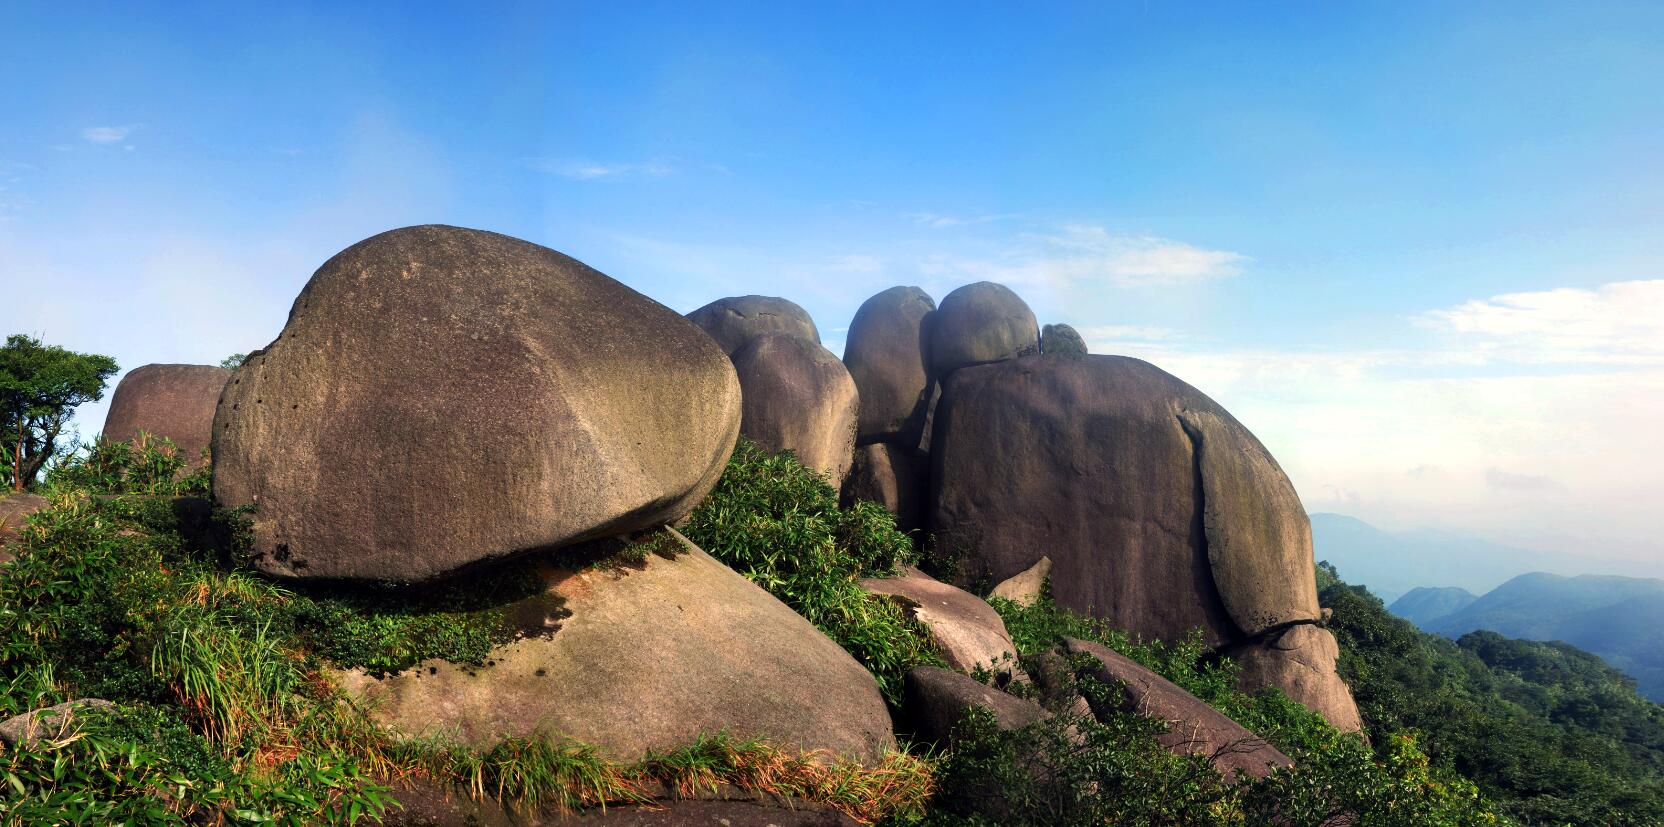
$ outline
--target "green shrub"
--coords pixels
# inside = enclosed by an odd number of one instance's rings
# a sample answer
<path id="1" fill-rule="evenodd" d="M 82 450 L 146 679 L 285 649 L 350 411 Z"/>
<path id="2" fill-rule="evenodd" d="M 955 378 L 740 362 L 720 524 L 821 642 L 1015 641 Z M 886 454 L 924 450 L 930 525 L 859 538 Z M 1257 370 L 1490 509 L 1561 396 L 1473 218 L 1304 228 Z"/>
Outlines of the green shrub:
<path id="1" fill-rule="evenodd" d="M 895 574 L 897 567 L 912 562 L 913 548 L 909 537 L 896 530 L 893 517 L 878 504 L 863 501 L 850 510 L 839 510 L 838 495 L 819 474 L 801 465 L 789 451 L 772 455 L 742 436 L 718 484 L 681 531 L 713 556 L 774 594 L 842 646 L 873 673 L 890 702 L 899 702 L 903 675 L 916 665 L 942 665 L 927 636 L 893 601 L 870 595 L 858 585 L 861 578 Z"/>
<path id="2" fill-rule="evenodd" d="M 205 461 L 192 468 L 191 462 L 171 440 L 142 432 L 130 442 L 107 441 L 102 438 L 49 469 L 46 479 L 47 490 L 78 490 L 93 494 L 141 494 L 171 496 L 207 496 L 210 487 L 211 472 Z"/>

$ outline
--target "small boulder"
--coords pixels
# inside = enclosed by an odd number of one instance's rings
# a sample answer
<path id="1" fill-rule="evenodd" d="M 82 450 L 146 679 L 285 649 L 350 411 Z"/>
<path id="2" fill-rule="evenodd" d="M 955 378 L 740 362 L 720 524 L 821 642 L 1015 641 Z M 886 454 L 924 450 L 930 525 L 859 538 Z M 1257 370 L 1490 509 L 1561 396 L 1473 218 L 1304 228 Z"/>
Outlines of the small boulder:
<path id="1" fill-rule="evenodd" d="M 740 431 L 768 451 L 792 450 L 802 464 L 819 472 L 835 487 L 840 487 L 852 464 L 859 403 L 856 387 L 843 363 L 821 345 L 793 336 L 766 333 L 749 341 L 732 355 L 742 392 L 743 408 Z"/>
<path id="2" fill-rule="evenodd" d="M 736 442 L 740 416 L 739 386 L 729 360 L 710 338 L 678 314 L 580 262 L 544 247 L 494 233 L 444 226 L 419 226 L 387 232 L 358 243 L 323 264 L 299 296 L 279 338 L 236 370 L 219 403 L 213 437 L 215 499 L 228 508 L 253 504 L 253 566 L 270 575 L 297 578 L 422 581 L 434 579 L 473 563 L 652 527 L 684 517 L 716 483 Z"/>
<path id="3" fill-rule="evenodd" d="M 1229 776 L 1244 773 L 1253 778 L 1264 777 L 1277 768 L 1291 766 L 1293 762 L 1282 752 L 1212 707 L 1161 676 L 1101 644 L 1070 638 L 1065 640 L 1068 653 L 1090 655 L 1102 665 L 1095 677 L 1107 683 L 1123 685 L 1125 691 L 1119 711 L 1133 712 L 1164 721 L 1169 730 L 1157 739 L 1175 753 L 1207 756 L 1217 769 Z"/>
<path id="4" fill-rule="evenodd" d="M 930 296 L 917 287 L 897 286 L 878 293 L 862 304 L 853 318 L 847 336 L 843 359 L 859 391 L 861 406 L 857 437 L 859 444 L 880 441 L 917 444 L 931 397 L 929 346 L 929 323 L 936 305 Z"/>
<path id="5" fill-rule="evenodd" d="M 217 402 L 232 372 L 218 366 L 179 364 L 150 364 L 131 370 L 114 390 L 102 434 L 104 440 L 122 442 L 134 440 L 143 432 L 155 437 L 164 437 L 174 442 L 183 458 L 193 467 L 201 467 L 206 461 L 203 453 L 210 443 Z"/>
<path id="6" fill-rule="evenodd" d="M 941 378 L 960 368 L 1036 354 L 1039 349 L 1039 330 L 1034 314 L 1022 299 L 1005 286 L 991 282 L 979 282 L 958 288 L 946 296 L 932 317 L 929 354 L 934 377 Z"/>
<path id="7" fill-rule="evenodd" d="M 873 443 L 855 448 L 854 460 L 843 487 L 843 503 L 846 508 L 858 500 L 877 502 L 895 515 L 897 528 L 906 533 L 923 528 L 923 506 L 928 487 L 928 459 L 904 448 L 888 443 Z"/>
<path id="8" fill-rule="evenodd" d="M 1065 324 L 1048 324 L 1042 328 L 1040 340 L 1040 352 L 1045 353 L 1066 353 L 1083 355 L 1089 352 L 1082 337 L 1072 326 Z"/>
<path id="9" fill-rule="evenodd" d="M 719 299 L 687 314 L 686 318 L 716 340 L 723 351 L 731 356 L 752 340 L 766 334 L 778 334 L 790 336 L 818 345 L 821 341 L 813 320 L 802 307 L 784 298 L 749 295 Z"/>
<path id="10" fill-rule="evenodd" d="M 112 707 L 111 703 L 102 699 L 86 698 L 67 702 L 19 715 L 0 722 L 0 743 L 11 748 L 30 746 L 43 741 L 59 739 L 70 733 L 76 713 L 81 710 Z"/>
<path id="11" fill-rule="evenodd" d="M 6 492 L 0 495 L 0 563 L 8 562 L 15 557 L 4 547 L 20 534 L 30 515 L 47 507 L 50 503 L 45 497 L 27 493 Z"/>
<path id="12" fill-rule="evenodd" d="M 1052 568 L 1050 557 L 1042 556 L 1032 567 L 996 585 L 991 592 L 991 596 L 1006 599 L 1024 607 L 1031 607 L 1037 603 L 1043 593 Z"/>
<path id="13" fill-rule="evenodd" d="M 359 670 L 340 672 L 338 678 L 349 695 L 364 700 L 378 722 L 412 738 L 443 732 L 465 744 L 484 748 L 506 737 L 548 733 L 594 745 L 602 756 L 619 761 L 637 761 L 649 750 L 662 752 L 690 744 L 699 734 L 725 731 L 739 737 L 759 737 L 784 750 L 822 750 L 860 760 L 877 760 L 893 742 L 889 715 L 873 676 L 839 646 L 777 599 L 670 530 L 684 550 L 672 559 L 650 555 L 642 566 L 622 569 L 543 570 L 548 592 L 510 610 L 529 629 L 558 628 L 494 648 L 483 668 L 431 660 L 396 675 L 377 679 Z"/>
<path id="14" fill-rule="evenodd" d="M 899 577 L 863 579 L 860 585 L 870 593 L 892 597 L 904 606 L 912 617 L 924 626 L 949 666 L 967 674 L 977 668 L 1007 673 L 1013 677 L 1022 675 L 1016 664 L 1016 649 L 1000 615 L 985 601 L 968 592 L 936 580 L 913 567 L 906 567 Z"/>
<path id="15" fill-rule="evenodd" d="M 1343 733 L 1362 731 L 1363 726 L 1359 710 L 1347 684 L 1337 671 L 1338 645 L 1331 632 L 1313 624 L 1298 624 L 1269 633 L 1260 640 L 1233 648 L 1226 653 L 1239 664 L 1239 687 L 1248 692 L 1275 686 L 1293 699 L 1322 716 Z"/>
<path id="16" fill-rule="evenodd" d="M 954 728 L 973 707 L 984 707 L 992 712 L 1000 731 L 1016 730 L 1050 715 L 1041 706 L 987 686 L 964 674 L 936 667 L 920 666 L 908 672 L 904 680 L 905 704 L 913 731 L 921 739 L 942 743 L 950 743 Z"/>

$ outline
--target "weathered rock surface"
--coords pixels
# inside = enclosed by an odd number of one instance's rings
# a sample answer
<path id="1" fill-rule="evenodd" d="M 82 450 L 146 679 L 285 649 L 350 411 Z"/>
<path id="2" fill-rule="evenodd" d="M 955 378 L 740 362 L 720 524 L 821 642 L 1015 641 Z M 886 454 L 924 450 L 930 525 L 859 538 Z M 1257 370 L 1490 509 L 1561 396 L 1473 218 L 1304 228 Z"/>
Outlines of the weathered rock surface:
<path id="1" fill-rule="evenodd" d="M 210 442 L 216 408 L 221 393 L 231 375 L 231 371 L 217 366 L 180 364 L 151 364 L 134 369 L 123 378 L 114 391 L 102 433 L 105 440 L 126 442 L 143 432 L 173 441 L 184 459 L 193 466 L 199 467 L 205 463 L 204 452 Z"/>
<path id="2" fill-rule="evenodd" d="M 844 483 L 843 501 L 846 508 L 859 499 L 880 503 L 895 516 L 898 529 L 907 533 L 924 527 L 923 509 L 928 487 L 928 459 L 910 450 L 888 443 L 873 443 L 855 448 L 853 464 Z"/>
<path id="3" fill-rule="evenodd" d="M 16 558 L 4 547 L 18 536 L 30 515 L 47 507 L 50 502 L 44 498 L 34 494 L 6 492 L 0 495 L 0 565 Z"/>
<path id="4" fill-rule="evenodd" d="M 741 432 L 769 451 L 793 450 L 801 463 L 821 473 L 835 488 L 840 486 L 852 463 L 859 403 L 856 387 L 843 363 L 819 344 L 789 335 L 765 334 L 752 339 L 732 355 L 743 396 Z"/>
<path id="5" fill-rule="evenodd" d="M 1321 715 L 1339 730 L 1349 732 L 1362 731 L 1361 716 L 1349 687 L 1335 669 L 1340 650 L 1334 636 L 1327 630 L 1313 624 L 1299 624 L 1269 633 L 1261 640 L 1230 649 L 1227 654 L 1240 665 L 1239 686 L 1249 692 L 1275 686 L 1291 698 Z"/>
<path id="6" fill-rule="evenodd" d="M 1022 672 L 1016 665 L 1016 649 L 1000 615 L 986 602 L 971 593 L 936 580 L 915 568 L 907 566 L 898 577 L 863 579 L 860 585 L 870 593 L 890 596 L 907 608 L 911 616 L 924 626 L 949 666 L 964 673 L 980 668 L 1017 675 Z"/>
<path id="7" fill-rule="evenodd" d="M 1061 353 L 1086 354 L 1088 350 L 1082 337 L 1072 326 L 1065 324 L 1048 324 L 1043 327 L 1040 336 L 1040 349 L 1042 353 Z"/>
<path id="8" fill-rule="evenodd" d="M 708 336 L 671 310 L 557 251 L 494 233 L 443 226 L 420 226 L 391 231 L 360 242 L 323 264 L 301 293 L 279 338 L 236 370 L 221 399 L 214 423 L 214 497 L 225 506 L 254 505 L 254 565 L 268 574 L 292 577 L 409 580 L 432 579 L 474 562 L 673 522 L 691 510 L 715 484 L 733 447 L 739 424 L 739 387 L 729 361 Z"/>
<path id="9" fill-rule="evenodd" d="M 686 318 L 716 340 L 725 353 L 732 355 L 753 339 L 766 334 L 778 334 L 790 336 L 818 345 L 821 341 L 813 320 L 802 307 L 784 298 L 749 295 L 719 299 L 688 314 Z"/>
<path id="10" fill-rule="evenodd" d="M 340 673 L 348 693 L 370 701 L 376 717 L 395 730 L 413 736 L 445 731 L 466 744 L 481 746 L 542 731 L 595 745 L 605 758 L 636 761 L 648 750 L 664 751 L 689 744 L 700 734 L 725 730 L 739 737 L 763 737 L 781 748 L 829 751 L 861 759 L 876 759 L 892 742 L 890 718 L 874 678 L 842 649 L 784 604 L 677 535 L 687 550 L 673 559 L 653 556 L 639 569 L 547 572 L 548 593 L 515 610 L 516 615 L 545 613 L 559 628 L 547 636 L 521 639 L 493 650 L 485 667 L 471 667 L 434 660 L 381 680 L 358 671 Z M 544 625 L 539 618 L 522 617 L 528 629 Z"/>
<path id="11" fill-rule="evenodd" d="M 1052 559 L 1052 594 L 1060 605 L 1107 619 L 1112 625 L 1150 637 L 1176 639 L 1199 626 L 1212 646 L 1235 641 L 1286 623 L 1318 618 L 1309 530 L 1291 484 L 1257 439 L 1212 400 L 1181 381 L 1140 360 L 1109 356 L 1046 355 L 957 370 L 947 378 L 933 427 L 930 522 L 940 548 L 962 554 L 967 578 L 983 574 L 996 583 L 1028 570 L 1044 554 Z"/>
<path id="12" fill-rule="evenodd" d="M 980 282 L 960 287 L 947 295 L 932 316 L 929 353 L 933 376 L 939 379 L 960 368 L 1035 354 L 1039 352 L 1039 330 L 1034 314 L 1022 299 L 1008 288 L 994 282 Z"/>
<path id="13" fill-rule="evenodd" d="M 930 400 L 929 322 L 936 303 L 919 287 L 897 286 L 878 293 L 862 304 L 853 318 L 847 336 L 843 360 L 859 391 L 861 406 L 857 436 L 858 442 L 892 441 L 901 444 L 917 444 Z"/>
<path id="14" fill-rule="evenodd" d="M 826 807 L 798 800 L 771 797 L 759 800 L 736 789 L 731 796 L 718 795 L 694 799 L 658 798 L 649 806 L 611 804 L 604 811 L 598 808 L 582 812 L 562 813 L 552 806 L 533 812 L 511 810 L 494 799 L 476 800 L 463 788 L 448 789 L 420 778 L 389 779 L 390 793 L 400 806 L 392 808 L 380 823 L 389 827 L 550 827 L 573 824 L 604 824 L 619 827 L 652 827 L 677 825 L 716 827 L 854 827 L 859 823 Z"/>
<path id="15" fill-rule="evenodd" d="M 1168 731 L 1157 739 L 1175 753 L 1207 756 L 1218 770 L 1229 775 L 1244 773 L 1252 777 L 1263 777 L 1278 767 L 1293 765 L 1288 757 L 1256 735 L 1173 683 L 1114 651 L 1097 643 L 1075 639 L 1066 639 L 1067 650 L 1073 654 L 1088 654 L 1103 664 L 1096 676 L 1099 680 L 1126 687 L 1121 709 L 1162 720 L 1168 725 Z"/>
<path id="16" fill-rule="evenodd" d="M 71 701 L 19 715 L 0 722 L 0 744 L 13 748 L 32 745 L 41 741 L 59 739 L 70 732 L 76 714 L 81 710 L 113 706 L 110 702 L 100 699 L 89 698 Z"/>
<path id="17" fill-rule="evenodd" d="M 1018 729 L 1050 715 L 1041 706 L 982 684 L 964 674 L 936 667 L 921 666 L 909 671 L 904 681 L 905 703 L 914 733 L 923 739 L 945 743 L 950 741 L 953 729 L 971 708 L 979 706 L 989 709 L 995 715 L 996 725 L 1003 731 Z"/>
<path id="18" fill-rule="evenodd" d="M 1052 565 L 1050 558 L 1043 555 L 1032 567 L 996 585 L 991 592 L 991 596 L 1006 599 L 1025 607 L 1033 606 L 1040 599 L 1051 571 Z"/>

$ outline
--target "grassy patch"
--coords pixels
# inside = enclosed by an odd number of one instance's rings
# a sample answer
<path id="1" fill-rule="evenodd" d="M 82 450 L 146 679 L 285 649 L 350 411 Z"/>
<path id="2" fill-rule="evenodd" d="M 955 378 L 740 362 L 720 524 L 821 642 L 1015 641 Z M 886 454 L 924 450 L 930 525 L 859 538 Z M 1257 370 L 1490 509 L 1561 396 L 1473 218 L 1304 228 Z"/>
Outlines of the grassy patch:
<path id="1" fill-rule="evenodd" d="M 927 636 L 893 601 L 873 597 L 859 586 L 860 578 L 889 575 L 914 558 L 911 540 L 896 529 L 893 516 L 876 503 L 862 502 L 849 510 L 839 510 L 837 494 L 818 473 L 801 465 L 789 451 L 772 455 L 742 436 L 717 487 L 694 512 L 682 532 L 716 558 L 771 592 L 851 653 L 873 673 L 886 697 L 894 704 L 900 698 L 903 674 L 916 665 L 942 665 Z"/>

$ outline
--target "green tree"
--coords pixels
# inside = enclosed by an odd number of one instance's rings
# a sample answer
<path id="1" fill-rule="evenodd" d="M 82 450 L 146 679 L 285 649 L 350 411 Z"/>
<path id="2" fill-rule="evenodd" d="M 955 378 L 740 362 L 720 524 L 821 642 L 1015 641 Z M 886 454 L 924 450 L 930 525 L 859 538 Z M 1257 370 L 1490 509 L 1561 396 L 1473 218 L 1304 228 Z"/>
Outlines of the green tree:
<path id="1" fill-rule="evenodd" d="M 0 444 L 0 457 L 5 460 L 0 479 L 19 492 L 34 482 L 44 466 L 60 451 L 59 441 L 75 407 L 101 398 L 107 380 L 119 370 L 116 361 L 108 356 L 76 353 L 57 346 L 49 346 L 30 336 L 17 334 L 9 336 L 0 351 Z"/>

